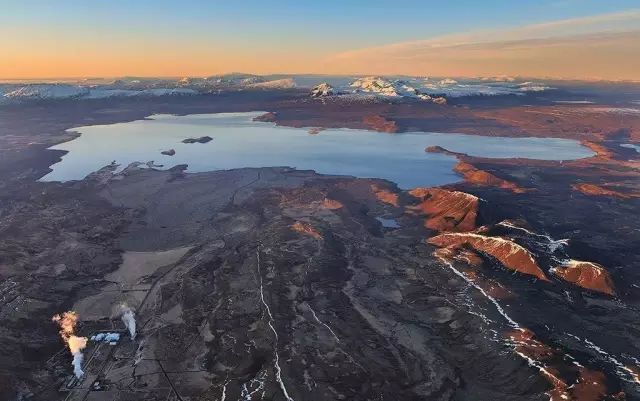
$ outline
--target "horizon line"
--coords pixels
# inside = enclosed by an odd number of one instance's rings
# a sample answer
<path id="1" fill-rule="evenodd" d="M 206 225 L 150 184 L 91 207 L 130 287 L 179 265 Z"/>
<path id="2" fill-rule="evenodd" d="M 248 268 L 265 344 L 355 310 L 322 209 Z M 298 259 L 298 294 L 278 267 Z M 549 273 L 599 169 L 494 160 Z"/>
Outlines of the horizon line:
<path id="1" fill-rule="evenodd" d="M 108 76 L 60 76 L 54 77 L 16 77 L 12 78 L 0 77 L 0 85 L 12 81 L 19 83 L 26 83 L 26 81 L 37 81 L 88 80 L 134 78 L 147 79 L 174 79 L 195 78 L 204 79 L 217 76 L 222 76 L 238 74 L 243 75 L 249 75 L 262 77 L 277 76 L 288 76 L 292 77 L 299 76 L 343 77 L 408 77 L 415 78 L 419 77 L 430 78 L 446 78 L 471 79 L 494 78 L 532 79 L 541 80 L 566 81 L 596 82 L 633 83 L 640 83 L 639 79 L 611 79 L 595 77 L 574 77 L 540 76 L 517 75 L 501 74 L 477 75 L 463 75 L 395 74 L 362 73 L 346 74 L 306 73 L 280 73 L 282 72 L 261 74 L 255 73 L 233 71 L 235 72 L 216 73 L 208 75 L 141 75 L 131 74 Z"/>

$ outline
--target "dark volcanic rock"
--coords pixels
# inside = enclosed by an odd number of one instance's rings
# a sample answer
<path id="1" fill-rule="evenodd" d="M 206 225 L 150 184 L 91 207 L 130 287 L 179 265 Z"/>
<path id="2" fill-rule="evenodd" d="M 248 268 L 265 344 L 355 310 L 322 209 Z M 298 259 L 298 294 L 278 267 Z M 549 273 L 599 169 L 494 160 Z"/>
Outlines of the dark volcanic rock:
<path id="1" fill-rule="evenodd" d="M 483 109 L 380 103 L 349 105 L 336 97 L 314 102 L 305 91 L 283 101 L 260 102 L 265 94 L 238 94 L 176 100 L 99 100 L 67 106 L 0 109 L 0 395 L 0 399 L 43 401 L 87 399 L 186 399 L 357 400 L 466 400 L 625 399 L 638 399 L 637 332 L 640 272 L 638 199 L 615 196 L 584 196 L 570 185 L 584 182 L 629 193 L 638 190 L 637 170 L 627 159 L 613 165 L 607 156 L 571 162 L 466 158 L 473 174 L 480 170 L 533 191 L 516 193 L 497 188 L 492 178 L 456 183 L 440 190 L 465 192 L 479 199 L 479 211 L 471 197 L 429 191 L 421 198 L 424 214 L 406 214 L 406 205 L 419 203 L 413 196 L 379 180 L 322 177 L 306 171 L 268 168 L 184 174 L 185 165 L 166 171 L 132 169 L 105 181 L 96 176 L 73 183 L 36 182 L 62 154 L 46 147 L 72 138 L 67 127 L 141 118 L 156 112 L 185 113 L 250 110 L 278 110 L 278 124 L 364 128 L 364 116 L 385 116 L 408 128 L 518 135 L 561 136 L 579 138 L 614 129 L 621 120 L 614 112 L 576 124 L 587 111 L 570 107 Z M 133 305 L 139 323 L 139 336 L 112 347 L 89 343 L 85 356 L 86 380 L 76 385 L 69 381 L 71 359 L 50 316 L 74 308 L 82 311 L 77 329 L 80 337 L 104 329 L 123 328 L 120 318 L 111 316 L 111 307 L 126 299 Z M 400 221 L 399 229 L 382 231 L 376 215 Z M 445 231 L 426 242 L 432 233 L 423 216 L 435 219 L 431 226 Z M 101 379 L 105 392 L 88 392 L 94 378 Z M 552 116 L 565 122 L 540 125 Z M 640 127 L 631 114 L 623 123 Z M 166 254 L 179 252 L 179 257 L 166 261 Z M 120 270 L 126 260 L 135 268 Z"/>
<path id="2" fill-rule="evenodd" d="M 440 146 L 435 145 L 433 146 L 429 146 L 425 148 L 425 152 L 434 153 L 439 153 L 448 155 L 452 156 L 456 156 L 461 155 L 460 153 L 452 152 Z"/>
<path id="3" fill-rule="evenodd" d="M 201 136 L 203 137 L 195 138 L 188 138 L 181 141 L 186 144 L 200 143 L 202 144 L 210 142 L 213 138 L 209 136 Z"/>
<path id="4" fill-rule="evenodd" d="M 170 150 L 161 151 L 161 154 L 171 156 L 175 155 L 176 151 L 173 149 L 168 149 Z"/>
<path id="5" fill-rule="evenodd" d="M 253 121 L 268 122 L 276 122 L 277 120 L 277 114 L 273 112 L 268 112 L 264 114 L 259 116 L 258 116 L 253 119 Z"/>

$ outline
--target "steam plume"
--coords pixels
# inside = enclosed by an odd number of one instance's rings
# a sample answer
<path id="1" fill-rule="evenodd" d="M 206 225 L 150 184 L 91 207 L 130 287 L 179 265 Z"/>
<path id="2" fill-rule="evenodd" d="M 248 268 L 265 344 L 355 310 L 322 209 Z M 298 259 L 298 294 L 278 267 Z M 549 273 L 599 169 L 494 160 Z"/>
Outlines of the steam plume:
<path id="1" fill-rule="evenodd" d="M 82 377 L 84 373 L 81 366 L 83 359 L 83 355 L 82 350 L 86 347 L 87 341 L 87 337 L 77 337 L 74 333 L 78 318 L 77 312 L 69 311 L 61 314 L 57 314 L 53 316 L 52 321 L 56 322 L 60 327 L 60 335 L 73 356 L 72 364 L 74 368 L 74 373 L 77 378 Z"/>
<path id="2" fill-rule="evenodd" d="M 121 318 L 123 322 L 128 330 L 130 334 L 131 339 L 134 340 L 136 336 L 136 325 L 135 316 L 133 310 L 125 304 L 121 304 L 121 311 L 122 315 Z"/>

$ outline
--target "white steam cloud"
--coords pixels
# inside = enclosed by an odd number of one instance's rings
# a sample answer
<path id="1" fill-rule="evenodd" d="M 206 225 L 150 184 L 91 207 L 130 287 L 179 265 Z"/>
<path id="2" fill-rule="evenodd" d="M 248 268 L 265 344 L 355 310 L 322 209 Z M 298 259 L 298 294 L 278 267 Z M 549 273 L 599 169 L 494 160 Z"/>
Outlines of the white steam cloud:
<path id="1" fill-rule="evenodd" d="M 125 304 L 120 305 L 121 313 L 122 313 L 121 318 L 125 326 L 129 332 L 132 340 L 134 340 L 136 336 L 136 326 L 135 315 L 132 309 Z"/>

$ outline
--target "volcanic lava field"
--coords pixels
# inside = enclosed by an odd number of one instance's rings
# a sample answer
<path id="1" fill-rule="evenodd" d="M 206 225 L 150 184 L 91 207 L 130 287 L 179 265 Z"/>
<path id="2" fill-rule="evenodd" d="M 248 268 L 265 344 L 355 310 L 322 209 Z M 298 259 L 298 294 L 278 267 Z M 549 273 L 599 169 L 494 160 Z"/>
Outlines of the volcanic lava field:
<path id="1" fill-rule="evenodd" d="M 4 105 L 0 112 L 0 400 L 47 400 L 625 400 L 640 399 L 640 155 L 632 145 L 640 143 L 640 114 L 603 95 L 600 104 L 561 104 L 540 95 L 464 98 L 444 104 L 381 100 L 359 102 L 350 97 L 311 98 L 305 90 L 250 91 L 179 97 L 66 100 Z M 439 146 L 426 147 L 419 152 L 451 158 L 458 181 L 438 187 L 402 188 L 384 179 L 321 174 L 284 165 L 192 172 L 183 164 L 159 166 L 146 159 L 126 166 L 106 165 L 82 179 L 70 181 L 40 181 L 67 152 L 48 148 L 79 137 L 71 128 L 138 121 L 160 113 L 180 115 L 264 111 L 255 121 L 276 126 L 305 128 L 315 137 L 332 128 L 366 129 L 392 135 L 415 131 L 523 138 L 574 139 L 593 155 L 570 160 L 476 157 Z M 216 146 L 213 137 L 186 138 L 191 146 Z M 170 149 L 156 149 L 171 158 Z"/>

